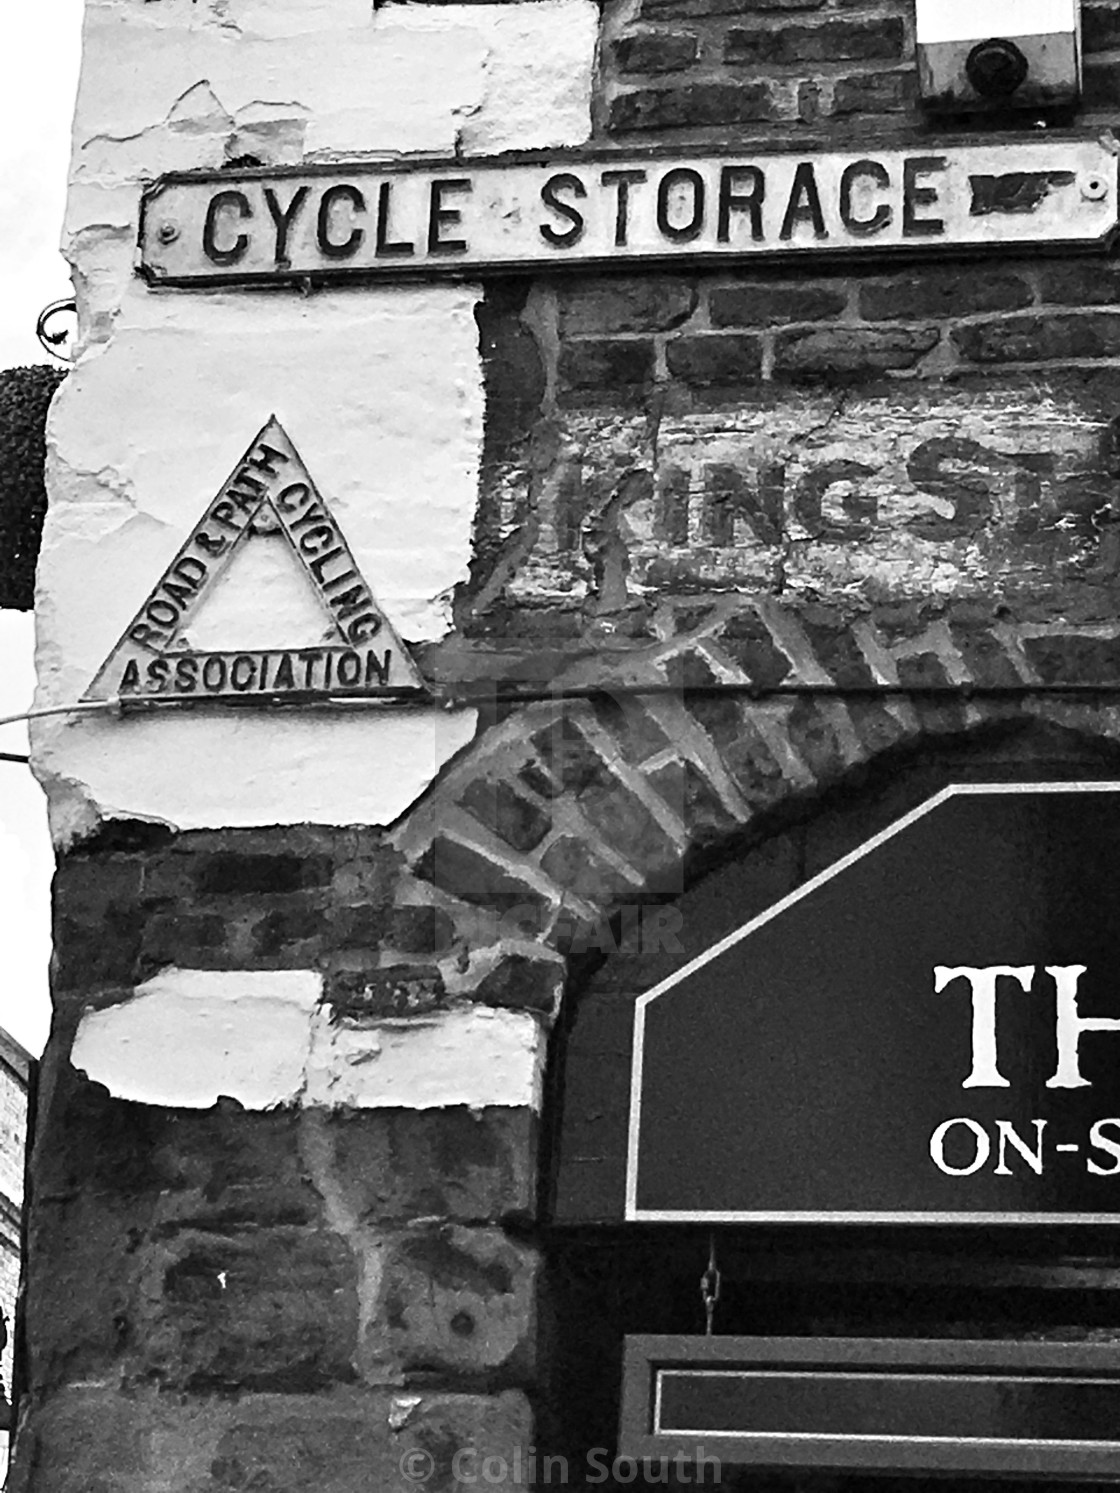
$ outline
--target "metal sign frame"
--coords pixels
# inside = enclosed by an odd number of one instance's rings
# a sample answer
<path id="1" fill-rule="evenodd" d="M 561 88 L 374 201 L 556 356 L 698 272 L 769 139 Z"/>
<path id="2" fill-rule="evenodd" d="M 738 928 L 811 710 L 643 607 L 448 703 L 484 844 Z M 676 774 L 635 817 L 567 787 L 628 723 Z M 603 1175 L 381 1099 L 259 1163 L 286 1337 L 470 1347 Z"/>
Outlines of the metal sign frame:
<path id="1" fill-rule="evenodd" d="M 835 1210 L 814 1211 L 642 1209 L 638 1204 L 638 1174 L 646 1013 L 650 1005 L 709 963 L 923 818 L 950 799 L 963 796 L 1026 794 L 1120 793 L 1120 780 L 1089 781 L 962 783 L 950 784 L 675 972 L 641 996 L 635 1004 L 626 1164 L 625 1221 L 641 1223 L 716 1224 L 793 1224 L 982 1226 L 994 1224 L 1116 1226 L 1118 1215 L 1092 1212 L 1030 1212 Z"/>
<path id="2" fill-rule="evenodd" d="M 945 1435 L 806 1430 L 805 1389 L 822 1406 L 831 1392 L 858 1404 L 865 1390 L 872 1419 L 885 1389 L 920 1390 L 934 1416 L 944 1405 L 949 1425 L 953 1403 L 981 1386 L 998 1394 L 1034 1393 L 1042 1403 L 1050 1393 L 1059 1403 L 1057 1419 L 1068 1421 L 1080 1391 L 1120 1399 L 1120 1349 L 1115 1344 L 963 1340 L 635 1335 L 625 1339 L 619 1452 L 626 1458 L 717 1458 L 726 1464 L 904 1473 L 1015 1474 L 1021 1477 L 1077 1477 L 1116 1480 L 1120 1459 L 1120 1439 L 1088 1439 L 1071 1436 Z M 673 1427 L 665 1425 L 664 1393 L 671 1375 L 752 1379 L 780 1392 L 791 1428 Z M 1081 1405 L 1080 1420 L 1092 1423 L 1091 1407 Z"/>
<path id="3" fill-rule="evenodd" d="M 138 272 L 152 287 L 291 285 L 432 280 L 480 281 L 494 275 L 599 271 L 646 265 L 689 267 L 773 260 L 839 262 L 852 259 L 986 255 L 1018 249 L 1057 253 L 1105 251 L 1115 236 L 1120 218 L 1120 175 L 1115 154 L 1095 137 L 1071 133 L 993 141 L 991 137 L 969 136 L 908 149 L 840 151 L 807 145 L 799 148 L 664 147 L 513 152 L 487 157 L 444 160 L 432 157 L 167 173 L 145 190 L 141 203 Z M 619 224 L 625 213 L 625 179 L 665 165 L 682 178 L 702 167 L 787 171 L 791 162 L 881 169 L 887 156 L 902 162 L 970 161 L 982 181 L 1004 186 L 978 216 L 1004 229 L 973 238 L 930 234 L 927 179 L 916 176 L 900 199 L 893 235 L 908 201 L 912 219 L 900 242 L 884 242 L 874 214 L 854 216 L 847 238 L 797 233 L 774 243 L 727 241 L 707 246 L 680 223 L 668 224 L 655 247 L 618 247 Z M 284 238 L 270 267 L 247 269 L 236 253 L 242 227 L 236 195 L 261 183 L 329 184 L 344 197 L 376 178 L 379 192 L 418 176 L 440 177 L 448 191 L 430 203 L 426 223 L 428 246 L 410 263 L 399 255 L 387 198 L 369 199 L 364 248 L 319 223 L 319 238 L 328 240 L 312 262 L 301 263 L 293 246 L 297 236 L 292 197 L 284 206 L 277 200 L 259 220 Z M 614 242 L 593 253 L 570 234 L 587 205 L 573 186 L 556 187 L 548 219 L 553 239 L 533 254 L 510 252 L 486 260 L 459 254 L 457 221 L 464 202 L 449 189 L 473 176 L 491 181 L 520 172 L 550 173 L 535 185 L 602 168 L 614 193 L 603 212 L 614 226 Z M 235 215 L 216 262 L 179 271 L 160 267 L 161 252 L 176 258 L 183 227 L 173 218 L 162 218 L 170 192 L 216 186 Z M 1101 231 L 1078 235 L 1068 231 L 1069 215 L 1059 213 L 1046 232 L 1031 235 L 1048 192 L 1044 178 L 1062 176 L 1068 188 L 1075 176 L 1057 167 L 1062 151 L 1092 153 L 1095 165 L 1083 168 L 1082 197 L 1101 206 Z M 812 192 L 797 197 L 797 222 L 814 228 Z M 310 195 L 298 215 L 304 226 L 317 217 Z M 750 182 L 737 181 L 730 197 L 749 191 Z M 865 168 L 864 178 L 877 191 L 875 174 Z M 971 215 L 961 205 L 955 215 L 966 223 Z M 377 239 L 369 262 L 358 262 Z M 430 254 L 433 232 L 438 252 Z"/>

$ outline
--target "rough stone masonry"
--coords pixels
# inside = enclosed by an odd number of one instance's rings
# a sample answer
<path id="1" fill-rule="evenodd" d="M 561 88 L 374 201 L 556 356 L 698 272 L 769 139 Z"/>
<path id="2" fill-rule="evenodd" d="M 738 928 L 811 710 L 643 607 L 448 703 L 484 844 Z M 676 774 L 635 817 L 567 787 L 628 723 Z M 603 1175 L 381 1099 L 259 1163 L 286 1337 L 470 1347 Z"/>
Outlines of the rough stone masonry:
<path id="1" fill-rule="evenodd" d="M 161 291 L 134 274 L 141 191 L 163 172 L 319 166 L 366 157 L 490 157 L 505 151 L 662 146 L 924 151 L 959 127 L 926 122 L 916 98 L 912 8 L 902 0 L 523 0 L 473 4 L 339 0 L 88 0 L 65 237 L 80 309 L 79 357 L 49 413 L 47 514 L 36 591 L 41 705 L 77 702 L 251 439 L 273 413 L 291 436 L 381 607 L 443 704 L 85 712 L 44 719 L 32 744 L 56 839 L 54 1025 L 43 1068 L 32 1172 L 21 1415 L 11 1486 L 23 1493 L 403 1493 L 416 1466 L 439 1493 L 461 1487 L 462 1447 L 511 1467 L 555 1417 L 559 1335 L 549 1282 L 550 1035 L 626 908 L 666 912 L 703 866 L 762 840 L 887 762 L 1042 727 L 1104 752 L 1120 735 L 1116 696 L 1048 693 L 1053 685 L 1120 686 L 1116 420 L 1120 410 L 1120 277 L 1107 253 L 630 268 L 565 277 L 540 269 L 486 281 Z M 198 613 L 192 648 L 256 651 L 304 646 L 323 622 L 277 534 L 261 530 Z M 1108 131 L 1120 110 L 1120 5 L 1088 0 L 1083 132 Z M 657 954 L 673 955 L 674 922 L 651 919 Z"/>

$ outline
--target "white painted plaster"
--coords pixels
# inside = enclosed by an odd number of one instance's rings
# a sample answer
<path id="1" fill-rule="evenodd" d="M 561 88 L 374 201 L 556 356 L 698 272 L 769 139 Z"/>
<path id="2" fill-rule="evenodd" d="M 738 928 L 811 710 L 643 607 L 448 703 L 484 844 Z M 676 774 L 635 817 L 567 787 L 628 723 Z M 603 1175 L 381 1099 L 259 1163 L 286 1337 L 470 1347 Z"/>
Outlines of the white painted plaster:
<path id="1" fill-rule="evenodd" d="M 333 1025 L 324 1011 L 315 1017 L 304 1102 L 311 1105 L 368 1108 L 400 1107 L 418 1109 L 463 1105 L 476 1109 L 488 1106 L 529 1106 L 540 1109 L 546 1040 L 540 1023 L 526 1012 L 474 1007 L 422 1020 L 366 1026 L 344 1021 Z"/>
<path id="2" fill-rule="evenodd" d="M 81 358 L 51 411 L 48 468 L 50 505 L 42 549 L 37 610 L 40 706 L 77 701 L 165 565 L 269 414 L 280 417 L 340 524 L 382 608 L 407 644 L 437 639 L 449 629 L 449 595 L 467 574 L 482 433 L 481 373 L 474 313 L 478 286 L 370 287 L 314 293 L 153 292 L 134 275 L 140 192 L 163 171 L 214 167 L 247 152 L 269 164 L 462 149 L 478 153 L 576 143 L 587 138 L 598 11 L 592 0 L 536 0 L 530 5 L 373 6 L 369 0 L 88 0 L 65 242 L 81 310 Z M 474 713 L 255 714 L 209 713 L 139 722 L 86 718 L 48 722 L 34 732 L 35 767 L 49 794 L 55 839 L 63 843 L 107 816 L 135 815 L 186 827 L 303 822 L 392 822 L 475 730 Z M 269 574 L 231 573 L 204 624 L 210 646 L 276 645 L 308 625 L 306 598 L 274 569 Z"/>
<path id="3" fill-rule="evenodd" d="M 185 1108 L 209 1108 L 222 1096 L 232 1097 L 251 1110 L 267 1109 L 291 1100 L 302 1085 L 311 1017 L 321 996 L 321 977 L 311 971 L 208 971 L 169 969 L 138 988 L 133 997 L 119 1005 L 83 1013 L 71 1054 L 72 1065 L 106 1087 L 114 1097 L 148 1104 Z"/>
<path id="4" fill-rule="evenodd" d="M 72 1065 L 120 1099 L 167 1107 L 208 1108 L 224 1095 L 255 1111 L 295 1103 L 310 1107 L 407 1108 L 514 1106 L 540 1107 L 546 1037 L 539 1023 L 528 1013 L 477 1007 L 441 1013 L 421 1019 L 376 1023 L 334 1022 L 321 1004 L 322 977 L 311 971 L 210 971 L 168 968 L 118 1005 L 83 1013 L 71 1053 Z"/>

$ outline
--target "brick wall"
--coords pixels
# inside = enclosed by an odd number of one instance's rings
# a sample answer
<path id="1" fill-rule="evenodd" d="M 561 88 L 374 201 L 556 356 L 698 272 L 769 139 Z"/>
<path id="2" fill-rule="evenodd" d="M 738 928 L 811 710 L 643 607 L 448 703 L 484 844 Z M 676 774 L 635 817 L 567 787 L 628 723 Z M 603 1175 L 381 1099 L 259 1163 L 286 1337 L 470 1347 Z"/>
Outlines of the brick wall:
<path id="1" fill-rule="evenodd" d="M 1105 255 L 990 258 L 517 277 L 489 286 L 476 308 L 486 407 L 470 575 L 451 597 L 454 625 L 415 648 L 428 679 L 479 708 L 478 734 L 392 824 L 291 823 L 290 772 L 329 772 L 336 719 L 272 770 L 276 813 L 246 824 L 234 791 L 226 824 L 182 829 L 111 803 L 69 818 L 54 891 L 56 1009 L 35 1152 L 27 1329 L 29 1390 L 15 1484 L 18 1493 L 205 1493 L 402 1492 L 413 1452 L 432 1489 L 452 1493 L 457 1448 L 509 1458 L 538 1434 L 569 1435 L 581 1344 L 616 1355 L 619 1318 L 603 1314 L 604 1290 L 563 1279 L 588 1263 L 556 1237 L 539 1095 L 507 1103 L 379 1102 L 377 1077 L 408 1043 L 472 1077 L 506 1060 L 464 1016 L 492 1012 L 544 1061 L 557 1015 L 598 998 L 587 977 L 636 925 L 670 958 L 681 955 L 678 899 L 713 866 L 732 858 L 749 879 L 799 823 L 857 802 L 861 786 L 944 748 L 1017 741 L 1008 772 L 1028 772 L 1061 736 L 1071 759 L 1110 771 L 1120 733 L 1115 423 L 1120 393 L 1120 281 Z M 593 115 L 598 142 L 884 145 L 942 139 L 916 109 L 910 5 L 783 0 L 726 10 L 718 0 L 610 0 L 603 13 Z M 167 974 L 306 972 L 322 982 L 316 1029 L 345 1056 L 348 1099 L 324 1104 L 301 1089 L 261 1108 L 225 1092 L 198 1108 L 129 1098 L 68 1061 L 76 1033 L 153 1003 L 152 980 Z M 1120 5 L 1086 5 L 1088 107 L 1079 129 L 1107 123 L 1120 55 Z M 374 356 L 381 327 L 361 290 L 337 307 L 335 355 Z M 668 1289 L 625 1239 L 609 1241 L 616 1296 Z M 586 1110 L 610 1109 L 629 1080 L 624 1051 L 603 1043 Z M 158 751 L 152 721 L 105 722 L 115 749 Z M 843 1305 L 822 1304 L 816 1261 L 811 1308 L 787 1320 L 843 1322 Z M 397 768 L 373 727 L 361 770 L 390 777 Z M 171 756 L 180 774 L 230 771 L 198 749 Z M 298 303 L 301 343 L 327 314 L 315 296 Z M 219 1021 L 190 1037 L 206 1055 L 231 1043 Z M 163 1074 L 192 1057 L 187 1039 L 152 1056 Z M 362 419 L 393 427 L 396 385 Z M 1038 1289 L 1056 1287 L 1060 1265 L 1042 1251 Z M 194 323 L 174 331 L 188 349 L 206 340 Z M 675 1239 L 671 1279 L 694 1268 Z M 410 363 L 417 409 L 431 391 Z M 355 307 L 371 317 L 369 336 L 353 334 Z M 438 530 L 407 511 L 425 546 Z M 111 338 L 107 311 L 89 333 Z"/>
<path id="2" fill-rule="evenodd" d="M 598 126 L 606 135 L 648 139 L 670 132 L 685 137 L 734 128 L 736 139 L 805 141 L 826 138 L 835 145 L 853 138 L 913 139 L 933 135 L 918 102 L 913 6 L 905 0 L 852 3 L 847 0 L 774 0 L 743 6 L 720 0 L 613 0 L 605 7 L 598 110 Z M 1084 106 L 1105 124 L 1110 123 L 1120 81 L 1120 34 L 1114 4 L 1083 3 Z"/>

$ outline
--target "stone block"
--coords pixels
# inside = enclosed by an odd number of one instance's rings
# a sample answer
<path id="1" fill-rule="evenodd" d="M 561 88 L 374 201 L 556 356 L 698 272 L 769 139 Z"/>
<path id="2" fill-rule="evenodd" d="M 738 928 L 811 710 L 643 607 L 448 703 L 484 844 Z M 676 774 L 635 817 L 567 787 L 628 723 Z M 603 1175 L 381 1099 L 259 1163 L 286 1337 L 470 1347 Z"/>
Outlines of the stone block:
<path id="1" fill-rule="evenodd" d="M 133 1352 L 145 1374 L 168 1389 L 249 1390 L 314 1390 L 352 1378 L 357 1336 L 356 1264 L 349 1246 L 335 1234 L 275 1226 L 236 1234 L 182 1231 L 171 1240 L 144 1248 Z"/>
<path id="2" fill-rule="evenodd" d="M 359 1357 L 366 1377 L 396 1364 L 405 1373 L 451 1373 L 475 1377 L 500 1375 L 506 1382 L 525 1383 L 533 1373 L 537 1252 L 512 1240 L 499 1229 L 449 1225 L 418 1228 L 386 1238 L 380 1252 L 380 1275 L 376 1311 L 366 1327 Z"/>
<path id="3" fill-rule="evenodd" d="M 490 1470 L 499 1486 L 514 1490 L 528 1487 L 528 1480 L 515 1476 L 533 1438 L 531 1416 L 525 1397 L 515 1391 L 492 1395 L 403 1393 L 393 1396 L 383 1393 L 296 1402 L 291 1396 L 251 1399 L 238 1405 L 229 1417 L 209 1463 L 210 1479 L 198 1493 L 309 1493 L 414 1493 L 419 1486 L 433 1493 L 457 1493 L 475 1483 L 485 1488 L 484 1469 Z"/>
<path id="4" fill-rule="evenodd" d="M 484 1223 L 535 1212 L 537 1124 L 530 1108 L 488 1107 L 477 1111 L 455 1106 L 428 1110 L 387 1109 L 339 1112 L 304 1117 L 303 1124 L 318 1126 L 329 1144 L 331 1176 L 340 1189 L 350 1212 L 365 1226 L 398 1225 L 419 1218 L 435 1218 L 460 1223 Z"/>
<path id="5" fill-rule="evenodd" d="M 608 786 L 614 781 L 611 771 L 591 742 L 578 727 L 570 711 L 562 715 L 534 734 L 531 743 L 549 775 L 548 784 L 553 796 L 567 790 L 578 794 L 593 786 Z M 537 791 L 544 791 L 542 782 Z"/>
<path id="6" fill-rule="evenodd" d="M 434 1493 L 456 1493 L 475 1484 L 527 1491 L 533 1429 L 526 1396 L 513 1390 L 488 1395 L 339 1388 L 324 1394 L 271 1393 L 187 1400 L 145 1391 L 124 1394 L 100 1387 L 68 1391 L 34 1410 L 21 1436 L 10 1485 L 18 1493 L 281 1493 L 413 1493 L 420 1486 Z"/>
<path id="7" fill-rule="evenodd" d="M 1113 3 L 1101 4 L 1081 4 L 1082 45 L 1086 54 L 1120 48 L 1120 17 Z"/>

